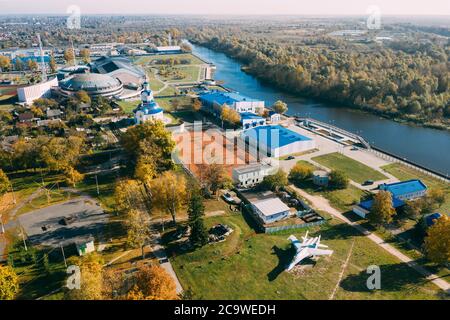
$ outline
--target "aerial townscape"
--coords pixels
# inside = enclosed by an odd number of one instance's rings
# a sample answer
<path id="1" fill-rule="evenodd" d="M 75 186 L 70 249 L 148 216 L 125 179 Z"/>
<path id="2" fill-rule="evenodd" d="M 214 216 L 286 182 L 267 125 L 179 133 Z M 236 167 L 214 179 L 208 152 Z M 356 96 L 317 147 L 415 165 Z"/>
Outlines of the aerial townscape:
<path id="1" fill-rule="evenodd" d="M 11 0 L 0 2 L 6 11 L 0 13 L 0 300 L 257 300 L 450 300 L 450 15 L 429 16 L 381 16 L 381 24 L 373 26 L 365 14 L 345 16 L 203 15 L 128 14 L 90 11 L 88 1 L 79 1 L 78 11 L 62 0 L 57 12 L 24 15 Z M 111 1 L 113 11 L 121 1 Z"/>

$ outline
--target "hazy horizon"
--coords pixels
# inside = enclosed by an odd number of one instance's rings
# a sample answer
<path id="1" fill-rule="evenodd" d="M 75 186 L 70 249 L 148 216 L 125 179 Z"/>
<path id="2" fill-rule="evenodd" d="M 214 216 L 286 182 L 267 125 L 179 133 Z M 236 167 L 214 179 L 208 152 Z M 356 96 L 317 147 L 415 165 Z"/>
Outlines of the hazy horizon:
<path id="1" fill-rule="evenodd" d="M 383 15 L 390 16 L 445 16 L 450 15 L 450 0 L 433 0 L 412 2 L 405 0 L 394 1 L 390 0 L 343 0 L 339 1 L 325 0 L 317 0 L 313 2 L 297 0 L 230 0 L 222 2 L 214 2 L 202 0 L 177 0 L 153 1 L 131 0 L 123 1 L 105 0 L 101 1 L 83 0 L 41 0 L 37 1 L 19 0 L 0 0 L 1 14 L 9 15 L 34 14 L 66 15 L 69 7 L 74 5 L 79 6 L 81 13 L 92 15 L 100 14 L 121 15 L 206 15 L 224 16 L 233 15 L 276 15 L 299 16 L 303 15 L 328 16 L 350 16 L 366 15 L 372 6 L 377 6 Z"/>

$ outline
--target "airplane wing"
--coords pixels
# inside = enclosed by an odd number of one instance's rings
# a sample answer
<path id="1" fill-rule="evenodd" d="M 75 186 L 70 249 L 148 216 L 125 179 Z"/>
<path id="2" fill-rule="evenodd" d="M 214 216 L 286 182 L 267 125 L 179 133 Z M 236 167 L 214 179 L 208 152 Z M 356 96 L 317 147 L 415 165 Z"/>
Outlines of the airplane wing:
<path id="1" fill-rule="evenodd" d="M 309 250 L 310 255 L 315 256 L 325 255 L 329 255 L 333 254 L 333 250 L 326 250 L 314 248 L 310 249 Z"/>
<path id="2" fill-rule="evenodd" d="M 310 256 L 310 249 L 306 248 L 305 248 L 297 254 L 287 268 L 287 271 L 289 271 L 293 269 L 296 265 L 304 259 Z"/>

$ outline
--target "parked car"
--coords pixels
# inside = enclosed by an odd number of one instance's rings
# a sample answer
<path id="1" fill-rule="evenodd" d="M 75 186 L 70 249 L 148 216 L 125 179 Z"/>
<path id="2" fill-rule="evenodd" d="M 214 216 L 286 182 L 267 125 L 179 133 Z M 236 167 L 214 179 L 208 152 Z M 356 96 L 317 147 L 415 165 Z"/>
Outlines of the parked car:
<path id="1" fill-rule="evenodd" d="M 293 156 L 289 156 L 285 159 L 288 160 L 293 160 L 296 158 Z"/>
<path id="2" fill-rule="evenodd" d="M 351 148 L 351 151 L 358 151 L 359 149 L 359 148 L 354 146 L 354 147 Z"/>
<path id="3" fill-rule="evenodd" d="M 374 181 L 372 180 L 367 180 L 361 185 L 365 186 L 369 186 L 374 184 Z"/>

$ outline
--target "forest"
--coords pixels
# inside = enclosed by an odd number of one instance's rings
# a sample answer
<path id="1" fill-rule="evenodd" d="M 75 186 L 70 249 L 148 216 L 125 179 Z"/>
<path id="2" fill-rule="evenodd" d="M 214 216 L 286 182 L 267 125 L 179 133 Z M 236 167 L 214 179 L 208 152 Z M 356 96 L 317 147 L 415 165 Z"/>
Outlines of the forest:
<path id="1" fill-rule="evenodd" d="M 316 97 L 350 107 L 372 112 L 395 120 L 404 120 L 435 127 L 448 129 L 450 125 L 449 63 L 448 58 L 450 47 L 429 42 L 393 41 L 386 45 L 371 42 L 354 44 L 324 35 L 317 35 L 302 38 L 273 36 L 270 31 L 249 29 L 245 31 L 225 27 L 215 27 L 191 28 L 186 35 L 191 42 L 222 52 L 244 63 L 244 70 L 283 89 L 308 97 Z"/>

